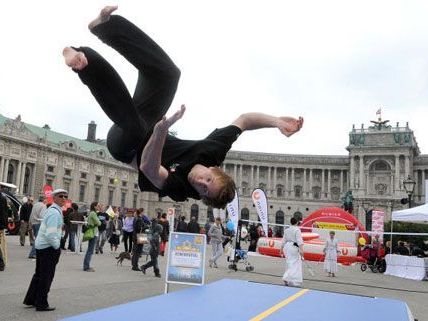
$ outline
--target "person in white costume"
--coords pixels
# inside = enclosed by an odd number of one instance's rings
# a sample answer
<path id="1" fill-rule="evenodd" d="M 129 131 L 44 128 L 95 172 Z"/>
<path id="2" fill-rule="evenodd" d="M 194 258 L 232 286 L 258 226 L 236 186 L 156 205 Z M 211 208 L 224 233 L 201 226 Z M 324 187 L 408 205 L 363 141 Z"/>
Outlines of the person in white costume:
<path id="1" fill-rule="evenodd" d="M 296 218 L 292 217 L 290 221 L 291 225 L 289 228 L 285 229 L 281 249 L 281 255 L 285 254 L 286 260 L 286 269 L 284 274 L 282 278 L 286 286 L 301 287 L 303 280 L 302 270 L 303 250 L 303 241 L 300 229 L 296 226 L 298 222 Z"/>
<path id="2" fill-rule="evenodd" d="M 334 231 L 330 231 L 330 238 L 327 239 L 323 251 L 325 255 L 324 264 L 324 268 L 328 274 L 329 277 L 335 277 L 335 273 L 337 273 L 337 256 L 340 252 L 337 239 L 335 239 L 335 233 Z"/>

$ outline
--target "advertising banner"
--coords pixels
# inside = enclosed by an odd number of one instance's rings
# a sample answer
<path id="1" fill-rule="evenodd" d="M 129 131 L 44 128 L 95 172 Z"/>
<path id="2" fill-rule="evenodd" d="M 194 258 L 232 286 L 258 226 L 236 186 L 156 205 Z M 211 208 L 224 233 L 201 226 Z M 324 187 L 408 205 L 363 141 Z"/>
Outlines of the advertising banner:
<path id="1" fill-rule="evenodd" d="M 206 235 L 202 234 L 171 232 L 170 235 L 167 266 L 166 273 L 166 283 L 177 283 L 195 285 L 204 285 L 206 242 Z"/>
<path id="2" fill-rule="evenodd" d="M 268 234 L 268 216 L 267 199 L 265 194 L 263 190 L 261 189 L 255 189 L 252 194 L 252 199 L 263 227 L 264 232 L 267 237 Z"/>
<path id="3" fill-rule="evenodd" d="M 384 224 L 384 219 L 385 213 L 382 211 L 377 210 L 373 210 L 372 213 L 372 232 L 379 233 L 373 235 L 379 235 L 379 240 L 382 244 L 383 240 Z"/>
<path id="4" fill-rule="evenodd" d="M 231 221 L 234 225 L 234 230 L 235 234 L 233 235 L 236 235 L 238 227 L 239 213 L 239 201 L 237 192 L 235 190 L 235 196 L 232 202 L 228 203 L 226 207 L 229 214 L 229 217 Z"/>

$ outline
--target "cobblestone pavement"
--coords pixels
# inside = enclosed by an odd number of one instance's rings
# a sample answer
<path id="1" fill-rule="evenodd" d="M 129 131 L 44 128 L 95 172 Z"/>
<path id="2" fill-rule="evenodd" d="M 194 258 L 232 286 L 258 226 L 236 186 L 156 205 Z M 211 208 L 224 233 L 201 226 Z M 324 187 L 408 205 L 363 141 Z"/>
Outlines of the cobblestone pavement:
<path id="1" fill-rule="evenodd" d="M 63 250 L 49 297 L 50 304 L 58 309 L 52 312 L 37 312 L 32 308 L 27 308 L 22 302 L 34 270 L 35 262 L 28 259 L 29 245 L 21 248 L 17 236 L 7 236 L 10 263 L 4 272 L 0 272 L 0 320 L 8 321 L 41 320 L 45 321 L 54 320 L 102 308 L 163 294 L 164 288 L 164 274 L 166 262 L 166 257 L 160 257 L 161 279 L 155 278 L 152 270 L 148 270 L 146 275 L 132 270 L 130 260 L 125 260 L 122 266 L 117 266 L 114 256 L 106 245 L 103 255 L 93 255 L 92 265 L 97 272 L 91 273 L 82 271 L 83 257 Z M 304 283 L 305 288 L 359 295 L 383 297 L 402 300 L 407 302 L 414 316 L 421 321 L 428 321 L 428 281 L 415 281 L 366 272 L 361 272 L 358 265 L 347 267 L 339 266 L 337 278 L 326 277 L 322 270 L 322 264 L 318 263 L 308 262 L 315 273 L 313 277 L 305 270 Z M 281 278 L 284 268 L 284 260 L 279 258 L 259 257 L 251 257 L 250 260 L 255 268 L 254 272 L 246 272 L 241 269 L 237 272 L 228 270 L 226 260 L 223 256 L 219 261 L 219 268 L 206 268 L 206 284 L 224 278 L 234 278 L 274 284 L 282 284 Z M 169 290 L 174 291 L 186 288 L 182 285 L 172 285 Z M 361 314 L 361 318 L 364 319 L 364 311 L 354 311 Z M 146 261 L 144 256 L 139 263 Z M 208 246 L 208 255 L 212 252 Z"/>

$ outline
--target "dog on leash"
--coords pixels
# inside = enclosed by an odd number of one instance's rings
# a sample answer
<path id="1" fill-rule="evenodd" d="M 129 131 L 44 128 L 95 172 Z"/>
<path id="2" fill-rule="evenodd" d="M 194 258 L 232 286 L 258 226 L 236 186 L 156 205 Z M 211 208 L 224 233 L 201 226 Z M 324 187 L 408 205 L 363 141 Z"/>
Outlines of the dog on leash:
<path id="1" fill-rule="evenodd" d="M 121 267 L 123 262 L 126 259 L 131 260 L 131 254 L 128 252 L 122 252 L 116 257 L 117 261 L 117 266 L 118 266 L 120 262 Z"/>

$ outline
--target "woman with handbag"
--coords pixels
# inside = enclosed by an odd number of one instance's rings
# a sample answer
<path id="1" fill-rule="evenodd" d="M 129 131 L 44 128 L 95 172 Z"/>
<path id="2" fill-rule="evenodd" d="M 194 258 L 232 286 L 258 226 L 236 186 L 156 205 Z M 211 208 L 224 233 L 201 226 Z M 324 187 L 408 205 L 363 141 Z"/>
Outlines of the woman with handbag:
<path id="1" fill-rule="evenodd" d="M 119 214 L 115 212 L 113 219 L 109 220 L 109 223 L 107 231 L 107 237 L 111 247 L 111 252 L 116 252 L 120 243 L 120 236 L 122 232 L 122 222 L 119 218 Z"/>
<path id="2" fill-rule="evenodd" d="M 100 205 L 97 201 L 90 204 L 90 212 L 87 219 L 87 225 L 88 227 L 83 236 L 83 241 L 88 241 L 88 245 L 86 253 L 84 258 L 83 265 L 83 270 L 87 272 L 96 272 L 90 265 L 91 259 L 94 252 L 95 247 L 97 238 L 99 234 L 98 227 L 102 224 L 98 217 L 97 213 L 100 209 Z"/>

